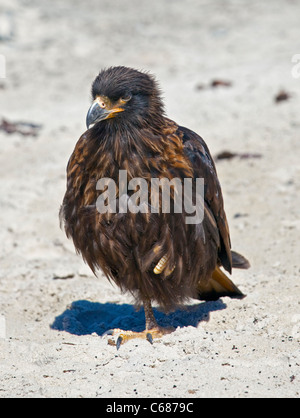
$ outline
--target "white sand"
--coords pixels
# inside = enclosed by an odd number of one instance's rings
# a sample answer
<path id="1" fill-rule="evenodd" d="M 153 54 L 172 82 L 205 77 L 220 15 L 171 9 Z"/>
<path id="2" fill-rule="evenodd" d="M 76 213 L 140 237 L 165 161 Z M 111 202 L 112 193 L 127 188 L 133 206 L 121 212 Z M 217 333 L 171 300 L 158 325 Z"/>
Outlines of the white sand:
<path id="1" fill-rule="evenodd" d="M 143 0 L 90 1 L 0 0 L 3 39 L 0 43 L 0 52 L 6 59 L 6 78 L 0 80 L 0 116 L 12 121 L 28 121 L 44 125 L 37 138 L 0 133 L 0 397 L 298 397 L 300 389 L 300 291 L 299 287 L 300 175 L 300 78 L 292 77 L 292 57 L 300 52 L 299 0 L 280 0 L 269 2 L 175 0 L 150 2 Z M 111 65 L 124 65 L 149 70 L 157 75 L 163 90 L 168 116 L 204 136 L 214 156 L 222 150 L 244 153 L 262 153 L 261 159 L 234 159 L 217 162 L 234 248 L 247 256 L 253 265 L 250 271 L 234 271 L 233 279 L 248 296 L 242 301 L 225 298 L 221 301 L 206 303 L 191 302 L 184 311 L 177 311 L 168 316 L 156 310 L 160 324 L 178 327 L 174 333 L 150 344 L 142 340 L 129 342 L 118 351 L 98 335 L 114 326 L 143 329 L 144 313 L 134 311 L 131 296 L 123 295 L 103 278 L 95 279 L 58 226 L 58 212 L 65 188 L 65 168 L 75 143 L 85 128 L 85 117 L 90 101 L 90 85 L 100 68 Z M 207 88 L 215 77 L 231 81 L 232 87 Z M 275 105 L 274 97 L 283 88 L 293 96 L 289 100 Z M 197 91 L 197 84 L 203 84 L 207 87 Z M 69 279 L 52 279 L 72 275 Z"/>

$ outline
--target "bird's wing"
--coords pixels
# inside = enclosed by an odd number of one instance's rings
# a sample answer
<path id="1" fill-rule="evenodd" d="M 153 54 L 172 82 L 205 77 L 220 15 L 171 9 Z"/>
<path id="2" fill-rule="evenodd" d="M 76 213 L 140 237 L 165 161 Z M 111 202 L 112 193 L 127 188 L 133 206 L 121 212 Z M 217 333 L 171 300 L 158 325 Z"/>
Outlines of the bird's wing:
<path id="1" fill-rule="evenodd" d="M 204 184 L 205 213 L 206 221 L 210 223 L 212 230 L 218 228 L 220 242 L 218 256 L 220 264 L 230 273 L 232 269 L 232 259 L 229 229 L 225 212 L 221 188 L 217 175 L 216 168 L 207 146 L 203 139 L 198 135 L 192 131 L 183 127 L 179 127 L 178 129 L 181 134 L 184 145 L 184 151 L 192 166 L 195 178 L 204 178 Z"/>

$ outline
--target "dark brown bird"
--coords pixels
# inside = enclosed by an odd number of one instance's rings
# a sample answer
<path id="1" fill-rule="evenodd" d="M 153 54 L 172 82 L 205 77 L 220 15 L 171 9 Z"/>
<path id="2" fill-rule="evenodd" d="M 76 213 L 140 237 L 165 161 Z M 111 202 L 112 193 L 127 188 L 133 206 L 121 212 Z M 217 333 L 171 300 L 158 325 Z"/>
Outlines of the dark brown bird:
<path id="1" fill-rule="evenodd" d="M 112 330 L 111 334 L 120 334 L 117 345 L 130 338 L 145 337 L 150 341 L 172 331 L 158 326 L 153 314 L 151 303 L 155 301 L 167 312 L 191 298 L 202 300 L 215 300 L 222 296 L 241 298 L 244 296 L 221 268 L 231 273 L 232 267 L 249 268 L 249 263 L 245 258 L 231 250 L 229 231 L 223 204 L 222 194 L 214 163 L 207 146 L 202 138 L 190 130 L 180 126 L 165 116 L 159 89 L 155 80 L 150 74 L 125 67 L 113 67 L 99 72 L 92 86 L 93 103 L 87 115 L 87 130 L 78 141 L 67 165 L 67 187 L 60 213 L 68 237 L 72 238 L 76 249 L 94 272 L 100 269 L 124 291 L 129 291 L 135 296 L 137 303 L 145 306 L 146 330 L 142 333 L 128 331 Z M 190 214 L 182 202 L 181 211 L 175 206 L 176 195 L 175 188 L 171 188 L 169 212 L 163 210 L 163 187 L 154 190 L 152 179 L 181 179 L 183 196 L 187 186 L 183 179 L 204 179 L 204 198 L 202 205 L 204 216 L 201 223 L 189 223 L 185 220 Z M 97 203 L 102 194 L 102 202 L 108 209 L 111 202 L 103 197 L 109 188 L 100 188 L 98 181 L 102 179 L 112 179 L 116 185 L 116 211 L 100 211 Z M 121 169 L 126 172 L 127 182 L 137 178 L 145 180 L 148 190 L 141 205 L 141 185 L 125 191 L 119 182 Z M 138 195 L 136 207 L 140 210 L 124 210 L 124 204 Z M 196 193 L 194 187 L 191 203 L 195 203 Z M 153 211 L 153 198 L 159 203 Z"/>

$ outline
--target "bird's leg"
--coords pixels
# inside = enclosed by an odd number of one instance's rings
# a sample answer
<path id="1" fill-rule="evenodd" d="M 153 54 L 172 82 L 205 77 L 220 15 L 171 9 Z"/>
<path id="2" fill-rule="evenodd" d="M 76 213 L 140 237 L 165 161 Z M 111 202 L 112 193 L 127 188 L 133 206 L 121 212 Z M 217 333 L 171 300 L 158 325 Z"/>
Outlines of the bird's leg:
<path id="1" fill-rule="evenodd" d="M 150 299 L 146 298 L 143 301 L 144 309 L 145 313 L 146 327 L 145 331 L 147 340 L 152 344 L 153 342 L 153 338 L 159 338 L 174 331 L 174 327 L 162 327 L 157 324 L 152 308 Z"/>
<path id="2" fill-rule="evenodd" d="M 164 328 L 159 326 L 156 321 L 152 308 L 150 298 L 144 298 L 143 302 L 145 314 L 146 327 L 145 331 L 140 332 L 126 331 L 119 329 L 110 330 L 105 334 L 114 335 L 119 335 L 116 343 L 112 340 L 107 341 L 111 345 L 116 345 L 119 350 L 120 345 L 129 340 L 136 338 L 145 338 L 152 344 L 154 338 L 159 338 L 174 331 L 174 327 L 170 327 Z"/>
<path id="3" fill-rule="evenodd" d="M 146 330 L 149 330 L 158 327 L 153 311 L 150 299 L 146 298 L 144 298 L 143 301 L 144 310 L 145 314 L 145 320 Z"/>

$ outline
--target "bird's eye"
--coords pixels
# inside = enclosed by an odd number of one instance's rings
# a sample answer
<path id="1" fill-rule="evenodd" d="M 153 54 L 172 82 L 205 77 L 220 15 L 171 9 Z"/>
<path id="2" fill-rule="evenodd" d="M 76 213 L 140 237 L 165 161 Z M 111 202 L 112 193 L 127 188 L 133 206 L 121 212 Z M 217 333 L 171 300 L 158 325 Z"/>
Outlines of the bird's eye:
<path id="1" fill-rule="evenodd" d="M 99 104 L 99 105 L 101 108 L 105 108 L 106 106 L 105 102 L 104 101 L 100 101 Z"/>

